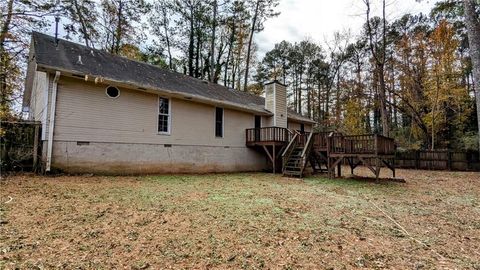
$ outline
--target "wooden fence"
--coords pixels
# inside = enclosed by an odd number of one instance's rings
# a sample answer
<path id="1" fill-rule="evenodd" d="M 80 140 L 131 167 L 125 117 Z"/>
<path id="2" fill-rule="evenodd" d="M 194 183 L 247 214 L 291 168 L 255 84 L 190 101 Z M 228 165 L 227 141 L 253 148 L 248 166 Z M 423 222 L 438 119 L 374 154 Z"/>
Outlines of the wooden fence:
<path id="1" fill-rule="evenodd" d="M 459 151 L 437 150 L 418 150 L 414 151 L 396 151 L 395 167 L 400 168 L 409 168 L 431 170 L 446 170 L 469 171 L 480 171 L 479 151 Z"/>
<path id="2" fill-rule="evenodd" d="M 2 172 L 7 171 L 35 171 L 39 166 L 39 157 L 41 154 L 41 147 L 40 143 L 41 125 L 39 122 L 27 121 L 12 122 L 0 121 L 0 168 Z"/>
<path id="3" fill-rule="evenodd" d="M 432 151 L 430 150 L 411 150 L 407 151 L 395 151 L 395 167 L 398 168 L 412 169 L 435 170 L 466 171 L 480 171 L 480 163 L 478 151 L 459 151 L 437 150 Z M 348 161 L 343 161 L 343 165 L 348 165 Z M 375 161 L 367 159 L 366 162 L 373 162 Z M 354 158 L 354 163 L 358 160 Z"/>

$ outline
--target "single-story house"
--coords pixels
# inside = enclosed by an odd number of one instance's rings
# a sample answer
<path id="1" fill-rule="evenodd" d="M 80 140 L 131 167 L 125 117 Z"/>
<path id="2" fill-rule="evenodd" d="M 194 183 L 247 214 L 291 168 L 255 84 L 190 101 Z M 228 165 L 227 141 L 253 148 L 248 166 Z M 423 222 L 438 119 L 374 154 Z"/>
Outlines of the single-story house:
<path id="1" fill-rule="evenodd" d="M 73 173 L 85 172 L 115 174 L 158 173 L 184 173 L 258 171 L 266 168 L 268 162 L 265 153 L 246 144 L 246 130 L 251 128 L 278 127 L 311 132 L 314 121 L 287 109 L 286 87 L 278 82 L 269 83 L 265 87 L 266 98 L 228 88 L 148 64 L 113 55 L 75 43 L 34 32 L 32 36 L 23 104 L 24 110 L 29 112 L 29 119 L 42 122 L 41 140 L 43 160 L 47 171 L 55 169 Z"/>

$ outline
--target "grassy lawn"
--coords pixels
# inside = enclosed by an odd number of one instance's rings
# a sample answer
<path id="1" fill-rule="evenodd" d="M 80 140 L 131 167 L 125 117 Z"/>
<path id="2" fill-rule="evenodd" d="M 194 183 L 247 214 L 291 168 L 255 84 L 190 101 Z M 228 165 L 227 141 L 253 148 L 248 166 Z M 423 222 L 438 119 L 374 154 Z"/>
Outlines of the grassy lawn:
<path id="1" fill-rule="evenodd" d="M 0 269 L 28 268 L 103 269 L 117 268 L 140 269 L 176 268 L 251 269 L 271 268 L 276 269 L 340 269 L 363 268 L 427 269 L 438 268 L 480 269 L 480 173 L 436 172 L 399 170 L 397 175 L 405 179 L 407 183 L 387 182 L 378 183 L 362 180 L 330 180 L 317 176 L 300 180 L 265 174 L 222 174 L 191 176 L 156 176 L 134 177 L 74 176 L 45 177 L 24 175 L 10 177 L 0 181 Z M 365 169 L 359 168 L 359 174 L 368 174 Z"/>

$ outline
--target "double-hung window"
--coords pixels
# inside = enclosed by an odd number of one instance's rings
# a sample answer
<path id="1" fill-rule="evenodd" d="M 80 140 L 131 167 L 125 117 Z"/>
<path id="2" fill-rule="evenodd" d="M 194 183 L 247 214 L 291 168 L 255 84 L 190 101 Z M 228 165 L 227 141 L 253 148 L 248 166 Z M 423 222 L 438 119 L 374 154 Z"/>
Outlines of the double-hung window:
<path id="1" fill-rule="evenodd" d="M 215 111 L 215 136 L 218 138 L 222 138 L 224 134 L 224 125 L 223 120 L 224 116 L 224 112 L 223 108 L 219 108 L 217 107 Z"/>
<path id="2" fill-rule="evenodd" d="M 170 126 L 171 122 L 170 107 L 170 102 L 169 98 L 159 97 L 158 119 L 158 133 L 163 134 L 170 134 L 171 127 Z"/>

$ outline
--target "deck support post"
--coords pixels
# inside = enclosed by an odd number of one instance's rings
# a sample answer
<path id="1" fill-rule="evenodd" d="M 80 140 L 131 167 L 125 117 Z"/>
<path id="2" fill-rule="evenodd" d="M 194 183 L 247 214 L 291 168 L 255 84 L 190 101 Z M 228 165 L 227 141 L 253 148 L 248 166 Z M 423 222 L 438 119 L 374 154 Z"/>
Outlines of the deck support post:
<path id="1" fill-rule="evenodd" d="M 354 173 L 353 158 L 354 157 L 349 157 L 351 158 L 347 158 L 347 160 L 349 164 L 351 171 L 351 175 L 355 174 Z"/>
<path id="2" fill-rule="evenodd" d="M 337 166 L 338 175 L 337 173 L 338 177 L 340 177 L 342 176 L 341 168 L 341 164 L 342 165 L 340 161 Z"/>
<path id="3" fill-rule="evenodd" d="M 378 182 L 379 178 L 380 170 L 380 165 L 378 156 L 375 160 L 375 164 L 376 168 L 374 169 L 376 169 L 375 174 L 376 178 L 376 182 Z"/>
<path id="4" fill-rule="evenodd" d="M 272 163 L 273 165 L 273 173 L 275 173 L 275 163 L 274 159 L 270 153 L 270 152 L 266 146 L 264 145 L 262 145 L 265 152 Z M 272 146 L 273 148 L 276 146 Z"/>
<path id="5" fill-rule="evenodd" d="M 395 171 L 395 158 L 393 158 L 392 161 L 392 172 L 393 178 L 397 177 L 394 175 L 396 174 Z"/>
<path id="6" fill-rule="evenodd" d="M 388 168 L 392 171 L 393 177 L 394 179 L 395 177 L 395 158 L 392 158 L 391 161 L 391 165 L 388 161 L 388 159 L 382 159 L 382 161 L 385 165 Z"/>
<path id="7" fill-rule="evenodd" d="M 273 174 L 277 173 L 276 172 L 276 160 L 277 158 L 275 150 L 276 150 L 276 146 L 274 144 L 273 147 L 273 156 L 272 154 L 273 158 Z"/>
<path id="8" fill-rule="evenodd" d="M 341 176 L 341 164 L 340 164 L 344 157 L 342 156 L 341 156 L 336 159 L 334 158 L 329 158 L 329 165 L 327 169 L 328 169 L 330 179 L 331 178 L 335 178 L 335 174 L 336 166 L 339 170 L 338 171 L 338 176 Z"/>

